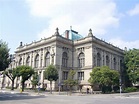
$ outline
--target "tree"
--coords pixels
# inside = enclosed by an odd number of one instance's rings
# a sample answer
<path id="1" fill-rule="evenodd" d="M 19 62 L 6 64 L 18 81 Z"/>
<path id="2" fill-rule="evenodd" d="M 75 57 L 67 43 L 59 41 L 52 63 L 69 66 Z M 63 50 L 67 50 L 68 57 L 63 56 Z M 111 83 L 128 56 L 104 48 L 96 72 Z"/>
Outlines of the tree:
<path id="1" fill-rule="evenodd" d="M 72 92 L 72 87 L 78 84 L 77 80 L 74 80 L 74 76 L 76 72 L 74 70 L 70 70 L 68 74 L 68 76 L 67 80 L 64 80 L 64 84 L 69 87 L 70 95 Z"/>
<path id="2" fill-rule="evenodd" d="M 35 87 L 37 86 L 39 81 L 38 78 L 39 76 L 37 72 L 36 71 L 33 75 L 33 80 L 31 80 L 33 87 L 33 88 L 37 88 Z"/>
<path id="3" fill-rule="evenodd" d="M 102 88 L 106 88 L 106 87 L 111 89 L 112 86 L 115 86 L 119 84 L 119 72 L 115 70 L 111 70 L 108 66 L 104 66 L 100 67 L 95 67 L 90 74 L 89 83 L 90 81 L 91 85 L 99 84 L 97 85 L 101 86 L 101 89 L 104 94 L 106 91 L 107 90 Z"/>
<path id="4" fill-rule="evenodd" d="M 5 70 L 3 74 L 4 74 L 12 81 L 12 85 L 11 90 L 14 90 L 14 81 L 17 76 L 16 69 L 14 68 L 12 69 Z"/>
<path id="5" fill-rule="evenodd" d="M 33 69 L 29 66 L 21 65 L 23 66 L 19 66 L 16 68 L 18 77 L 20 77 L 21 75 L 22 80 L 21 81 L 22 87 L 22 91 L 24 91 L 24 87 L 25 81 L 29 79 L 34 73 L 34 69 Z"/>
<path id="6" fill-rule="evenodd" d="M 127 70 L 126 69 L 129 78 L 132 83 L 132 84 L 136 84 L 139 80 L 139 49 L 133 49 L 131 50 L 131 49 L 127 51 L 126 49 L 125 54 L 124 60 Z"/>
<path id="7" fill-rule="evenodd" d="M 1 39 L 0 42 L 0 71 L 1 71 L 5 70 L 8 66 L 10 61 L 9 54 L 10 49 L 8 48 L 8 44 L 7 43 L 2 41 Z"/>
<path id="8" fill-rule="evenodd" d="M 54 67 L 56 66 L 50 65 L 46 68 L 45 73 L 45 79 L 49 80 L 50 82 L 50 92 L 52 95 L 52 81 L 56 81 L 58 78 L 58 72 L 56 68 Z"/>

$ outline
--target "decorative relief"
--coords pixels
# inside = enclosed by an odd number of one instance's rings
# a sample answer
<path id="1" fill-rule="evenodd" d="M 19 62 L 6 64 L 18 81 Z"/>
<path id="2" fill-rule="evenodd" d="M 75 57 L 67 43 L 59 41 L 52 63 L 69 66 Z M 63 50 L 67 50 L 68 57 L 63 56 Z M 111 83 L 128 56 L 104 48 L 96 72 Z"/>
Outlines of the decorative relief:
<path id="1" fill-rule="evenodd" d="M 65 52 L 69 52 L 69 48 L 65 47 L 62 47 L 62 50 Z"/>
<path id="2" fill-rule="evenodd" d="M 44 48 L 47 52 L 50 51 L 51 47 L 49 46 Z"/>
<path id="3" fill-rule="evenodd" d="M 35 54 L 38 54 L 39 51 L 38 50 L 34 50 Z"/>
<path id="4" fill-rule="evenodd" d="M 82 48 L 77 48 L 77 52 L 79 53 L 84 52 L 84 47 L 80 47 Z"/>

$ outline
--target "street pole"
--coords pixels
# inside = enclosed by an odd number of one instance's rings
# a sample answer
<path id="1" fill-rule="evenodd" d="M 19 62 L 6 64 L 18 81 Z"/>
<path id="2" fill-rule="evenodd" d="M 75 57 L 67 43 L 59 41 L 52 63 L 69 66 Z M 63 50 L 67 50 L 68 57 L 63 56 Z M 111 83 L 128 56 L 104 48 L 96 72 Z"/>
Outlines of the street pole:
<path id="1" fill-rule="evenodd" d="M 121 90 L 122 92 L 121 86 L 120 84 L 120 96 L 121 94 Z"/>
<path id="2" fill-rule="evenodd" d="M 39 84 L 40 80 L 40 76 L 41 72 L 39 70 L 38 79 L 38 95 L 40 91 L 40 82 Z"/>
<path id="3" fill-rule="evenodd" d="M 61 83 L 60 79 L 61 77 L 61 61 L 62 61 L 60 56 L 60 63 L 59 76 L 59 84 L 58 82 L 59 90 L 59 95 L 60 95 Z"/>

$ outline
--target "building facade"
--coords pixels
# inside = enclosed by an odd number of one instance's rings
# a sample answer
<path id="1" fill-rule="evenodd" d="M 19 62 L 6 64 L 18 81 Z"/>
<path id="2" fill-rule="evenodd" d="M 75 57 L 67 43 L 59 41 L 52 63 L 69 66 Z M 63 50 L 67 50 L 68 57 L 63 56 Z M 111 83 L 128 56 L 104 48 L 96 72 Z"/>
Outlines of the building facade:
<path id="1" fill-rule="evenodd" d="M 55 66 L 59 73 L 59 77 L 58 81 L 54 82 L 53 83 L 53 89 L 58 89 L 58 88 L 59 82 L 61 86 L 61 90 L 64 90 L 65 88 L 63 81 L 67 79 L 69 70 L 72 69 L 76 71 L 76 74 L 74 78 L 78 80 L 81 89 L 87 88 L 91 88 L 90 84 L 89 84 L 88 80 L 90 76 L 90 73 L 95 66 L 108 66 L 112 69 L 119 71 L 120 71 L 121 67 L 121 63 L 123 62 L 123 50 L 95 37 L 92 33 L 92 31 L 90 28 L 88 35 L 85 37 L 83 37 L 73 30 L 66 30 L 64 34 L 62 35 L 59 34 L 58 28 L 57 27 L 55 34 L 48 38 L 40 39 L 42 40 L 31 42 L 33 43 L 23 45 L 21 41 L 20 45 L 15 52 L 15 54 L 12 62 L 9 67 L 9 68 L 13 68 L 18 66 L 21 65 L 27 65 L 32 67 L 35 71 L 39 73 L 39 78 L 40 86 L 41 88 L 45 87 L 47 89 L 51 88 L 50 87 L 50 83 L 49 81 L 44 79 L 44 70 L 51 64 L 55 65 Z M 27 81 L 26 80 L 26 85 L 27 89 L 32 87 L 31 83 L 31 79 Z M 17 78 L 16 81 L 15 85 L 16 87 L 20 87 L 20 78 Z M 5 86 L 10 86 L 11 82 L 7 79 L 5 79 Z"/>

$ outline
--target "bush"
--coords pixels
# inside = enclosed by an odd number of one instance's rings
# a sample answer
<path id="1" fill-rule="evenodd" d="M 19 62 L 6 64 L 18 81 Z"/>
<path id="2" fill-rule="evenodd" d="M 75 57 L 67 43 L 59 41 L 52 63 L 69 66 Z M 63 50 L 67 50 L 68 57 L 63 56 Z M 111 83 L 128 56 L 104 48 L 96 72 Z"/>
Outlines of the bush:
<path id="1" fill-rule="evenodd" d="M 128 87 L 124 89 L 124 92 L 136 92 L 137 90 L 137 88 L 135 87 Z"/>
<path id="2" fill-rule="evenodd" d="M 111 93 L 112 91 L 112 90 L 111 86 L 102 86 L 102 93 Z"/>
<path id="3" fill-rule="evenodd" d="M 114 86 L 113 88 L 114 92 L 118 92 L 119 90 L 119 86 Z"/>

